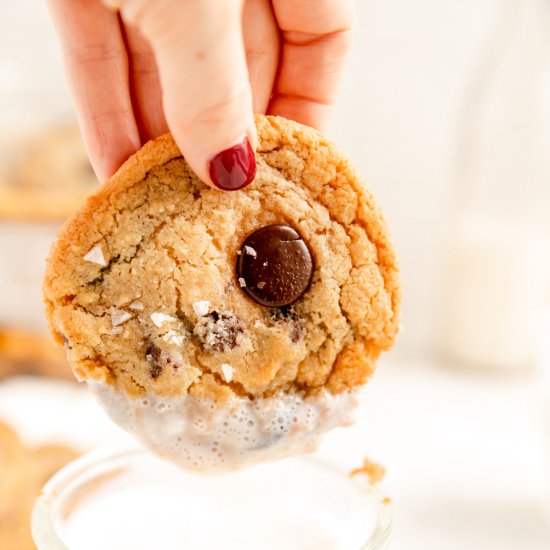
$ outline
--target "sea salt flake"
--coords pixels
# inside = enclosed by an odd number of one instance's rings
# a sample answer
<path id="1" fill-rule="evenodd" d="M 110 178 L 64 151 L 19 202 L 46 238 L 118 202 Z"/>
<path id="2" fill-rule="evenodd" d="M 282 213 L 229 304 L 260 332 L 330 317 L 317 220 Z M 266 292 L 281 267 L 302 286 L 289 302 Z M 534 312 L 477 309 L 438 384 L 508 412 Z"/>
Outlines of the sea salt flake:
<path id="1" fill-rule="evenodd" d="M 258 282 L 257 287 L 257 288 L 262 289 L 266 286 L 266 282 Z"/>
<path id="2" fill-rule="evenodd" d="M 255 249 L 247 245 L 244 246 L 245 252 L 246 254 L 251 256 L 255 258 L 257 257 L 257 253 L 256 253 Z"/>
<path id="3" fill-rule="evenodd" d="M 171 343 L 179 347 L 181 347 L 183 344 L 184 339 L 185 341 L 185 335 L 179 334 L 177 334 L 173 336 L 171 340 Z"/>
<path id="4" fill-rule="evenodd" d="M 97 244 L 83 257 L 84 260 L 101 266 L 107 266 L 107 262 L 104 256 L 103 251 L 101 245 Z"/>
<path id="5" fill-rule="evenodd" d="M 112 307 L 109 311 L 111 317 L 112 327 L 116 327 L 124 323 L 133 317 L 131 313 Z"/>
<path id="6" fill-rule="evenodd" d="M 150 319 L 151 319 L 153 323 L 157 328 L 161 328 L 165 323 L 173 322 L 177 321 L 177 318 L 171 316 L 163 313 L 161 312 L 155 312 L 150 315 Z"/>
<path id="7" fill-rule="evenodd" d="M 197 316 L 202 317 L 208 314 L 209 309 L 210 305 L 209 301 L 205 300 L 201 300 L 193 302 L 192 306 L 194 311 Z"/>
<path id="8" fill-rule="evenodd" d="M 123 327 L 119 326 L 116 326 L 112 328 L 110 332 L 111 335 L 117 335 L 122 333 L 123 331 Z"/>
<path id="9" fill-rule="evenodd" d="M 221 368 L 224 378 L 227 383 L 229 383 L 233 380 L 234 370 L 232 366 L 228 364 L 223 364 L 222 363 Z"/>
<path id="10" fill-rule="evenodd" d="M 265 267 L 269 266 L 268 265 L 268 261 L 264 261 L 262 265 Z"/>
<path id="11" fill-rule="evenodd" d="M 137 301 L 135 301 L 128 305 L 130 309 L 138 311 L 142 311 L 144 310 L 144 306 L 141 302 Z"/>
<path id="12" fill-rule="evenodd" d="M 176 345 L 177 346 L 182 346 L 184 339 L 185 341 L 185 336 L 181 334 L 176 333 L 174 330 L 169 330 L 162 338 L 165 342 Z"/>
<path id="13" fill-rule="evenodd" d="M 240 277 L 239 278 L 238 280 L 240 287 L 246 287 L 246 282 L 244 278 Z"/>

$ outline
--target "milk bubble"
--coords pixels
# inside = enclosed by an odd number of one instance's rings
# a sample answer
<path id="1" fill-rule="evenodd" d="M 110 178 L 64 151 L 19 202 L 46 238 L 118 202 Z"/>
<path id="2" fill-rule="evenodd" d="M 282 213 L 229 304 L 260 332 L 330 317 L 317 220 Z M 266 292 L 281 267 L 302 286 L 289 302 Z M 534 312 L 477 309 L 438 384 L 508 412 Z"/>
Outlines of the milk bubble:
<path id="1" fill-rule="evenodd" d="M 95 381 L 87 381 L 89 386 L 113 421 L 130 433 L 155 453 L 170 460 L 185 469 L 211 474 L 222 473 L 253 465 L 315 450 L 324 434 L 335 427 L 350 425 L 353 421 L 353 413 L 358 401 L 355 392 L 345 392 L 335 395 L 324 392 L 318 395 L 304 398 L 298 395 L 286 394 L 252 400 L 236 396 L 226 403 L 218 404 L 211 400 L 188 395 L 165 399 L 149 393 L 146 397 L 134 398 L 108 384 Z"/>

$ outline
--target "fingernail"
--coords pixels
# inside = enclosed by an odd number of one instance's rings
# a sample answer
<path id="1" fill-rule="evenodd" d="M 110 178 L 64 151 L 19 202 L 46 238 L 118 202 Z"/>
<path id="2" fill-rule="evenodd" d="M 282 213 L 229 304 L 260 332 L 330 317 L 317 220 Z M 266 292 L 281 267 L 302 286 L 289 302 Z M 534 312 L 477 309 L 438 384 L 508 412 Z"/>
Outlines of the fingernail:
<path id="1" fill-rule="evenodd" d="M 211 159 L 209 165 L 209 174 L 213 183 L 220 189 L 229 191 L 238 190 L 243 188 L 252 182 L 256 174 L 256 163 L 254 153 L 247 136 L 240 143 L 221 152 Z"/>

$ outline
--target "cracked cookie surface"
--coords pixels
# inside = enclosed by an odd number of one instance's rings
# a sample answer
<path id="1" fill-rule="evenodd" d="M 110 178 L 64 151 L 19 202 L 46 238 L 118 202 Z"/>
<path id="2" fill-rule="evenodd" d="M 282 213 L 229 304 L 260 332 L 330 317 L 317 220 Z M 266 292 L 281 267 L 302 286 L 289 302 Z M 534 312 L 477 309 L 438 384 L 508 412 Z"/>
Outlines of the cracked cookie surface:
<path id="1" fill-rule="evenodd" d="M 346 158 L 318 132 L 282 118 L 258 116 L 257 177 L 245 190 L 229 193 L 208 188 L 192 173 L 169 134 L 146 144 L 66 223 L 52 249 L 45 276 L 45 301 L 50 325 L 58 341 L 64 343 L 77 377 L 107 382 L 135 396 L 150 393 L 165 396 L 189 394 L 223 400 L 235 394 L 252 397 L 268 396 L 284 390 L 309 395 L 325 389 L 334 394 L 365 383 L 372 372 L 379 353 L 392 346 L 399 324 L 400 286 L 395 256 L 381 212 L 372 195 Z M 245 238 L 260 228 L 281 223 L 295 229 L 307 244 L 315 262 L 309 289 L 293 305 L 274 309 L 260 305 L 247 295 L 236 273 L 236 263 Z"/>

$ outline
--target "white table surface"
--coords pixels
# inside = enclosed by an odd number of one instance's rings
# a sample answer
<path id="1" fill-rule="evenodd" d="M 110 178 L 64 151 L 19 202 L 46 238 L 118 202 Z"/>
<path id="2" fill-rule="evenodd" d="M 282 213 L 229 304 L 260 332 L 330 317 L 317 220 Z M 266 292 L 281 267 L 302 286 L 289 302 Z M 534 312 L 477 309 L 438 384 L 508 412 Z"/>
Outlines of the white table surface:
<path id="1" fill-rule="evenodd" d="M 534 380 L 528 377 L 506 377 L 444 368 L 430 363 L 391 359 L 380 366 L 377 374 L 365 391 L 355 426 L 338 430 L 326 437 L 319 454 L 347 467 L 358 466 L 365 455 L 385 465 L 388 471 L 384 488 L 395 504 L 394 550 L 548 550 L 550 546 L 550 511 L 544 508 L 544 498 L 550 490 L 550 484 L 545 479 L 550 468 L 550 457 L 543 454 L 543 432 Z M 130 438 L 112 424 L 84 388 L 76 385 L 25 378 L 7 380 L 0 385 L 0 418 L 16 426 L 24 438 L 32 442 L 56 440 L 68 442 L 83 450 L 102 445 L 124 441 Z"/>

